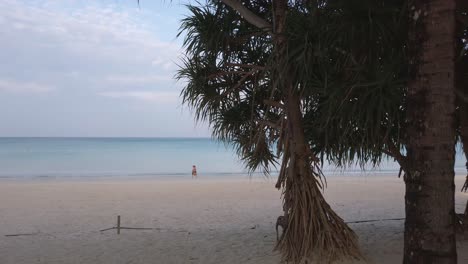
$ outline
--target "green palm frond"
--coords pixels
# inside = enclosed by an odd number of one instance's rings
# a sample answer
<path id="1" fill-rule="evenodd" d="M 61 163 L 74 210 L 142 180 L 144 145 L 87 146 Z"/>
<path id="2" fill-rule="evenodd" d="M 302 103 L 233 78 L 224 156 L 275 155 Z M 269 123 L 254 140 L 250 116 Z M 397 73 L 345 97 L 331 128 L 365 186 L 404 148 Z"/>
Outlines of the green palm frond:
<path id="1" fill-rule="evenodd" d="M 275 164 L 276 157 L 273 153 L 271 147 L 272 138 L 268 128 L 260 124 L 260 120 L 265 120 L 267 109 L 262 100 L 270 95 L 270 81 L 268 69 L 270 63 L 271 41 L 269 36 L 248 24 L 235 12 L 226 8 L 218 2 L 212 1 L 202 7 L 188 6 L 190 14 L 182 21 L 179 36 L 184 32 L 186 36 L 184 42 L 186 54 L 176 78 L 183 79 L 188 83 L 181 93 L 184 103 L 190 106 L 194 113 L 197 120 L 208 121 L 212 128 L 213 137 L 232 144 L 243 161 L 250 170 L 262 169 L 268 171 L 270 166 Z"/>
<path id="2" fill-rule="evenodd" d="M 298 5 L 290 11 L 288 21 L 289 59 L 294 67 L 295 85 L 302 95 L 306 134 L 315 153 L 343 167 L 353 161 L 377 164 L 381 161 L 387 141 L 402 147 L 404 133 L 402 129 L 406 89 L 405 40 L 406 21 L 404 1 L 317 1 L 315 5 Z M 183 101 L 193 109 L 197 120 L 207 120 L 212 126 L 215 137 L 232 143 L 238 147 L 238 152 L 249 168 L 264 167 L 268 161 L 273 164 L 276 159 L 270 150 L 275 142 L 271 128 L 260 125 L 257 120 L 272 119 L 267 115 L 280 116 L 282 111 L 276 109 L 276 113 L 267 113 L 268 106 L 263 104 L 264 99 L 279 98 L 279 91 L 271 81 L 269 76 L 281 74 L 281 69 L 272 64 L 272 43 L 271 38 L 244 21 L 238 14 L 216 1 L 211 1 L 202 7 L 188 6 L 190 13 L 182 22 L 180 34 L 185 33 L 184 47 L 187 53 L 177 77 L 187 80 L 187 86 L 182 92 Z M 269 6 L 266 2 L 259 1 L 254 3 L 247 1 L 252 9 L 268 18 Z M 264 67 L 260 70 L 231 65 L 255 65 Z M 254 134 L 262 151 L 254 151 Z"/>

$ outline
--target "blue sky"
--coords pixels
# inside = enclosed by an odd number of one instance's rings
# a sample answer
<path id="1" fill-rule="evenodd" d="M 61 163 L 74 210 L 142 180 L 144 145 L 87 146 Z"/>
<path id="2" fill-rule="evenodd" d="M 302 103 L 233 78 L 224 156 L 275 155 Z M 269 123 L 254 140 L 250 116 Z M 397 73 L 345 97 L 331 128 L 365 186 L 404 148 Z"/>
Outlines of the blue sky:
<path id="1" fill-rule="evenodd" d="M 103 0 L 97 1 L 73 0 L 23 1 L 1 0 L 0 5 L 0 89 L 0 136 L 115 136 L 142 137 L 201 137 L 210 136 L 207 124 L 195 124 L 189 109 L 181 104 L 179 94 L 183 84 L 173 79 L 182 50 L 181 45 L 182 39 L 176 39 L 180 20 L 186 13 L 185 7 L 178 1 L 142 0 L 139 8 L 135 0 Z"/>

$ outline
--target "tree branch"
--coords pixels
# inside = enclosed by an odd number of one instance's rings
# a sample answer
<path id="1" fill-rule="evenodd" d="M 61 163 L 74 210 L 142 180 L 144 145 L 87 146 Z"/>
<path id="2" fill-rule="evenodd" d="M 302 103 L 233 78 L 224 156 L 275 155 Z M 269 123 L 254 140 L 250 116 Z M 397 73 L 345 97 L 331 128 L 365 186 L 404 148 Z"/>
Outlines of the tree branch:
<path id="1" fill-rule="evenodd" d="M 281 130 L 281 126 L 278 124 L 268 120 L 257 120 L 258 123 L 262 125 L 270 127 L 270 128 L 275 129 L 279 131 Z"/>
<path id="2" fill-rule="evenodd" d="M 262 101 L 264 102 L 263 103 L 269 106 L 271 106 L 276 107 L 281 109 L 285 109 L 284 105 L 279 102 L 272 100 L 266 99 Z"/>
<path id="3" fill-rule="evenodd" d="M 255 14 L 247 8 L 244 6 L 242 4 L 239 0 L 221 0 L 223 3 L 229 6 L 238 12 L 246 21 L 260 29 L 266 31 L 270 34 L 272 34 L 272 26 L 265 20 Z"/>
<path id="4" fill-rule="evenodd" d="M 244 84 L 247 79 L 255 74 L 256 70 L 252 70 L 248 72 L 245 72 L 245 75 L 238 81 L 236 85 L 227 90 L 220 95 L 223 96 L 223 97 L 236 90 Z"/>
<path id="5" fill-rule="evenodd" d="M 396 159 L 400 166 L 404 171 L 407 171 L 407 157 L 401 154 L 400 150 L 394 145 L 394 143 L 387 139 L 385 139 L 385 143 L 387 144 L 388 150 L 383 150 L 384 153 Z"/>
<path id="6" fill-rule="evenodd" d="M 218 71 L 218 72 L 208 75 L 207 78 L 208 79 L 210 80 L 215 79 L 222 76 L 235 75 L 243 75 L 248 74 L 251 72 L 241 71 Z"/>
<path id="7" fill-rule="evenodd" d="M 265 68 L 266 67 L 252 64 L 247 64 L 231 63 L 227 63 L 225 64 L 226 66 L 237 67 L 250 68 L 260 70 L 264 70 Z"/>

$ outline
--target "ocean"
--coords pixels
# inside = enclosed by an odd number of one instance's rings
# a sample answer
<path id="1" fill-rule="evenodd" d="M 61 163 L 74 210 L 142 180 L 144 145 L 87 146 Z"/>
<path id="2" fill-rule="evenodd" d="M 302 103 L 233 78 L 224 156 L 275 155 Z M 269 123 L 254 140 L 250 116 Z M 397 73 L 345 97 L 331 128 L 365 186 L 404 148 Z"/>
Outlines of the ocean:
<path id="1" fill-rule="evenodd" d="M 233 148 L 222 143 L 209 138 L 0 138 L 0 178 L 75 178 L 98 177 L 190 177 L 192 164 L 197 166 L 199 177 L 245 176 L 248 172 L 236 154 Z M 377 168 L 368 167 L 364 169 L 357 166 L 352 166 L 344 170 L 328 164 L 323 165 L 323 171 L 326 176 L 341 175 L 397 174 L 399 170 L 398 164 L 391 160 L 386 160 Z M 460 147 L 457 148 L 455 171 L 460 174 L 465 174 L 465 164 L 466 160 Z M 253 175 L 263 175 L 260 171 Z M 278 173 L 273 169 L 272 176 Z"/>

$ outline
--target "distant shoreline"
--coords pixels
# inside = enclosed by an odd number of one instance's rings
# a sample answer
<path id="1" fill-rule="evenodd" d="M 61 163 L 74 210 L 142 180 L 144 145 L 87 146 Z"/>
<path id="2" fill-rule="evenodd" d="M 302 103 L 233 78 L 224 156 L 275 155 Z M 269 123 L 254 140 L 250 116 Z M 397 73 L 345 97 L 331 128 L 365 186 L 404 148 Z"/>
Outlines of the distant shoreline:
<path id="1" fill-rule="evenodd" d="M 0 178 L 38 179 L 69 178 L 113 178 L 123 177 L 131 179 L 138 178 L 190 177 L 192 165 L 196 165 L 201 177 L 250 177 L 248 170 L 237 154 L 236 147 L 212 138 L 200 137 L 84 137 L 0 137 Z M 355 162 L 349 164 L 344 168 L 338 168 L 324 160 L 321 170 L 328 178 L 342 175 L 365 176 L 372 174 L 397 176 L 400 169 L 400 165 L 391 158 L 384 156 L 378 166 L 374 168 L 370 163 L 363 168 Z M 457 151 L 455 167 L 456 173 L 466 174 L 465 159 L 463 152 Z M 271 166 L 270 176 L 276 178 L 278 167 Z M 263 172 L 258 170 L 251 174 L 255 177 L 263 177 Z"/>
<path id="2" fill-rule="evenodd" d="M 277 176 L 276 174 L 271 174 L 267 176 L 261 173 L 252 174 L 240 173 L 238 174 L 219 174 L 199 175 L 199 178 L 193 180 L 190 174 L 183 174 L 171 175 L 167 174 L 155 175 L 132 175 L 134 176 L 122 175 L 118 176 L 112 175 L 90 176 L 83 175 L 65 176 L 44 175 L 32 176 L 0 176 L 0 182 L 48 182 L 75 181 L 80 182 L 87 181 L 91 182 L 96 181 L 114 182 L 125 181 L 139 181 L 143 180 L 154 181 L 203 181 L 213 181 L 211 182 L 230 180 L 238 181 L 247 180 L 276 180 Z M 385 173 L 365 172 L 367 173 L 355 174 L 344 173 L 342 174 L 331 174 L 325 175 L 325 179 L 331 179 L 335 180 L 344 179 L 363 179 L 378 178 L 382 179 L 389 178 L 398 178 L 398 173 Z M 466 173 L 456 173 L 455 178 L 458 179 L 463 179 L 466 177 Z"/>
<path id="3" fill-rule="evenodd" d="M 215 140 L 217 139 L 210 137 L 163 137 L 165 136 L 159 137 L 141 137 L 119 136 L 0 136 L 0 139 L 209 139 L 217 141 Z"/>

